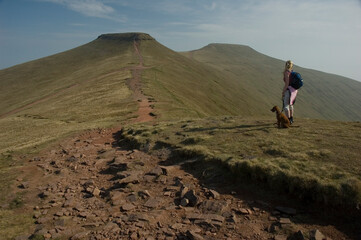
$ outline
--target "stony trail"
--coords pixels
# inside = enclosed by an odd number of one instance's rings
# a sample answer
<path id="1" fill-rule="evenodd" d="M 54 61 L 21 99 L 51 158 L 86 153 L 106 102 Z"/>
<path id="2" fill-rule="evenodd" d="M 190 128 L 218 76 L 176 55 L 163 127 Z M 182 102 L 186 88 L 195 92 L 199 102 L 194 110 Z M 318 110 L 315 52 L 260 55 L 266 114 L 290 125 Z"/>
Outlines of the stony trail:
<path id="1" fill-rule="evenodd" d="M 301 237 L 312 233 L 317 239 L 346 239 L 348 238 L 331 226 L 324 226 L 297 224 L 294 221 L 300 213 L 295 209 L 284 206 L 275 206 L 263 200 L 242 199 L 233 188 L 228 188 L 230 183 L 216 170 L 211 172 L 198 166 L 196 159 L 186 159 L 182 162 L 172 160 L 171 153 L 168 149 L 161 149 L 150 154 L 134 149 L 128 149 L 118 145 L 120 129 L 97 129 L 66 140 L 50 150 L 46 150 L 30 160 L 17 180 L 18 191 L 27 191 L 24 211 L 32 211 L 36 223 L 33 228 L 33 236 L 40 235 L 47 239 L 273 239 L 282 240 L 293 235 Z M 23 235 L 16 239 L 28 239 L 31 235 Z M 202 178 L 205 174 L 209 176 L 206 181 Z M 327 234 L 333 238 L 321 237 Z"/>

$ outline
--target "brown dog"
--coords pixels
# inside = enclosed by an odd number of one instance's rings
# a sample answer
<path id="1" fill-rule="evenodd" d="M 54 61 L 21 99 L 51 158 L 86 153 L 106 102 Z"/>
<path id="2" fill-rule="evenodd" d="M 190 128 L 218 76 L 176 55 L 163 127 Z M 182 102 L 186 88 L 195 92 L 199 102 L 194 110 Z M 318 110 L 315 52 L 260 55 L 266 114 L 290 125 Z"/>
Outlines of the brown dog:
<path id="1" fill-rule="evenodd" d="M 289 119 L 286 116 L 286 115 L 281 112 L 278 106 L 274 106 L 271 110 L 272 112 L 276 112 L 277 124 L 279 128 L 289 128 L 291 124 L 290 123 Z"/>

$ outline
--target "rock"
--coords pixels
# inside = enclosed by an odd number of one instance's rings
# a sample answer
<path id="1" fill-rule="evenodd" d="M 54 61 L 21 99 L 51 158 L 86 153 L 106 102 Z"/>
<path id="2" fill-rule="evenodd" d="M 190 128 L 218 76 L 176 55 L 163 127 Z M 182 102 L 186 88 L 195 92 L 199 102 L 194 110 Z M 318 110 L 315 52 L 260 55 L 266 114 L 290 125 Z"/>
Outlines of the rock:
<path id="1" fill-rule="evenodd" d="M 318 230 L 316 228 L 315 230 L 311 230 L 310 233 L 310 240 L 322 240 L 326 237 Z"/>
<path id="2" fill-rule="evenodd" d="M 185 187 L 185 186 L 181 188 L 180 195 L 181 198 L 184 198 L 185 194 L 189 191 L 188 187 Z"/>
<path id="3" fill-rule="evenodd" d="M 43 218 L 38 218 L 36 222 L 38 224 L 44 224 L 52 220 L 51 219 L 50 217 L 41 217 Z"/>
<path id="4" fill-rule="evenodd" d="M 168 186 L 164 188 L 163 191 L 166 192 L 177 192 L 179 189 L 179 187 L 173 186 Z"/>
<path id="5" fill-rule="evenodd" d="M 146 174 L 149 175 L 159 176 L 163 174 L 163 169 L 159 166 L 157 166 L 148 173 Z"/>
<path id="6" fill-rule="evenodd" d="M 138 195 L 144 199 L 147 197 L 151 197 L 151 195 L 148 190 L 141 190 L 143 191 L 139 191 L 138 194 Z"/>
<path id="7" fill-rule="evenodd" d="M 144 205 L 146 207 L 151 208 L 155 208 L 159 206 L 160 202 L 160 201 L 154 198 L 150 198 Z"/>
<path id="8" fill-rule="evenodd" d="M 172 167 L 169 167 L 161 166 L 163 176 L 164 175 L 168 175 L 169 169 L 170 168 Z"/>
<path id="9" fill-rule="evenodd" d="M 285 214 L 293 216 L 294 214 L 295 216 L 297 212 L 296 209 L 285 207 L 277 206 L 279 207 L 274 208 L 278 211 Z"/>
<path id="10" fill-rule="evenodd" d="M 42 199 L 44 199 L 50 196 L 50 193 L 47 191 L 43 191 L 45 192 L 41 192 L 40 194 L 37 195 Z"/>
<path id="11" fill-rule="evenodd" d="M 18 188 L 25 189 L 29 188 L 29 183 L 27 182 L 22 182 L 18 187 Z"/>
<path id="12" fill-rule="evenodd" d="M 75 234 L 72 238 L 71 236 L 71 240 L 80 240 L 84 239 L 89 235 L 90 231 L 84 231 L 86 232 L 82 232 Z"/>
<path id="13" fill-rule="evenodd" d="M 88 212 L 80 212 L 79 211 L 78 216 L 84 218 L 88 218 L 91 214 Z"/>
<path id="14" fill-rule="evenodd" d="M 103 228 L 103 230 L 107 231 L 107 232 L 111 231 L 118 230 L 120 229 L 118 225 L 117 224 L 112 222 L 108 222 Z"/>
<path id="15" fill-rule="evenodd" d="M 191 190 L 189 191 L 183 196 L 189 200 L 189 206 L 192 206 L 193 207 L 197 205 L 199 201 L 199 199 L 196 195 L 194 190 Z"/>
<path id="16" fill-rule="evenodd" d="M 121 209 L 124 211 L 129 211 L 135 209 L 135 206 L 134 205 L 130 203 L 127 203 L 123 205 L 122 204 Z"/>
<path id="17" fill-rule="evenodd" d="M 138 236 L 137 232 L 133 232 L 130 236 L 130 239 L 134 240 L 138 240 Z"/>
<path id="18" fill-rule="evenodd" d="M 66 161 L 71 162 L 76 162 L 79 160 L 74 156 L 70 156 L 72 157 L 67 158 Z"/>
<path id="19" fill-rule="evenodd" d="M 222 213 L 227 209 L 228 205 L 229 204 L 225 201 L 219 201 L 209 200 L 205 200 L 200 206 L 200 211 L 201 209 L 203 213 Z"/>
<path id="20" fill-rule="evenodd" d="M 68 207 L 75 207 L 76 205 L 76 201 L 73 197 L 68 199 L 64 202 L 63 207 L 67 208 Z"/>
<path id="21" fill-rule="evenodd" d="M 63 211 L 59 211 L 55 213 L 54 216 L 60 217 L 64 215 Z"/>
<path id="22" fill-rule="evenodd" d="M 239 208 L 241 209 L 238 209 L 238 211 L 240 214 L 247 215 L 251 214 L 253 212 L 249 209 L 243 208 Z"/>
<path id="23" fill-rule="evenodd" d="M 279 223 L 282 224 L 291 224 L 292 223 L 290 219 L 288 218 L 280 218 Z"/>
<path id="24" fill-rule="evenodd" d="M 137 200 L 137 196 L 135 194 L 131 194 L 127 196 L 126 199 L 130 202 L 136 202 Z"/>
<path id="25" fill-rule="evenodd" d="M 95 195 L 96 197 L 100 195 L 101 191 L 96 187 L 95 187 L 92 193 L 94 197 Z"/>
<path id="26" fill-rule="evenodd" d="M 212 198 L 217 200 L 220 199 L 220 194 L 214 190 L 209 190 L 209 196 L 212 197 Z"/>
<path id="27" fill-rule="evenodd" d="M 94 180 L 90 179 L 88 180 L 82 184 L 85 189 L 91 186 L 94 186 L 95 184 Z"/>
<path id="28" fill-rule="evenodd" d="M 270 233 L 275 233 L 279 231 L 280 229 L 280 224 L 278 223 L 273 223 L 268 227 L 266 228 L 266 232 L 267 231 Z"/>
<path id="29" fill-rule="evenodd" d="M 222 216 L 226 218 L 227 222 L 234 223 L 238 223 L 238 219 L 236 215 L 234 213 L 227 211 L 223 213 Z"/>
<path id="30" fill-rule="evenodd" d="M 49 233 L 45 233 L 44 235 L 43 233 L 43 236 L 45 239 L 49 239 L 53 236 Z"/>
<path id="31" fill-rule="evenodd" d="M 287 236 L 283 235 L 278 235 L 274 237 L 274 240 L 287 240 Z"/>
<path id="32" fill-rule="evenodd" d="M 113 206 L 117 206 L 125 203 L 124 197 L 124 193 L 120 192 L 112 192 L 111 195 L 111 202 Z"/>
<path id="33" fill-rule="evenodd" d="M 172 195 L 172 192 L 168 191 L 169 192 L 165 192 L 164 191 L 163 196 L 167 196 L 168 197 Z"/>
<path id="34" fill-rule="evenodd" d="M 270 216 L 268 218 L 269 221 L 276 221 L 278 219 L 276 217 Z"/>
<path id="35" fill-rule="evenodd" d="M 40 212 L 35 212 L 33 216 L 33 218 L 37 219 L 38 218 L 42 215 L 41 214 Z"/>
<path id="36" fill-rule="evenodd" d="M 65 226 L 65 220 L 63 219 L 59 219 L 55 221 L 54 224 L 55 227 L 60 227 L 58 226 L 63 227 Z"/>
<path id="37" fill-rule="evenodd" d="M 156 176 L 152 175 L 144 175 L 143 179 L 144 181 L 149 183 L 150 182 L 154 182 L 154 181 L 156 178 Z"/>
<path id="38" fill-rule="evenodd" d="M 224 217 L 216 214 L 203 214 L 191 213 L 187 213 L 185 217 L 191 220 L 210 220 L 219 222 L 223 223 L 225 219 Z"/>
<path id="39" fill-rule="evenodd" d="M 183 228 L 183 224 L 179 223 L 174 223 L 176 224 L 171 225 L 171 229 L 175 230 L 179 230 L 178 231 Z"/>
<path id="40" fill-rule="evenodd" d="M 287 238 L 289 239 L 287 240 L 306 240 L 306 238 L 301 230 L 300 230 Z"/>
<path id="41" fill-rule="evenodd" d="M 109 165 L 109 170 L 111 173 L 115 173 L 128 170 L 129 169 L 128 164 L 128 163 L 113 162 L 113 163 Z"/>
<path id="42" fill-rule="evenodd" d="M 196 233 L 193 231 L 188 230 L 186 233 L 186 236 L 191 240 L 204 240 L 204 238 L 200 235 Z"/>
<path id="43" fill-rule="evenodd" d="M 189 204 L 189 200 L 187 198 L 183 198 L 180 203 L 181 206 L 185 207 Z"/>
<path id="44" fill-rule="evenodd" d="M 128 176 L 118 181 L 119 184 L 127 184 L 131 183 L 134 184 L 138 184 L 139 182 L 139 172 L 134 172 L 132 173 Z"/>

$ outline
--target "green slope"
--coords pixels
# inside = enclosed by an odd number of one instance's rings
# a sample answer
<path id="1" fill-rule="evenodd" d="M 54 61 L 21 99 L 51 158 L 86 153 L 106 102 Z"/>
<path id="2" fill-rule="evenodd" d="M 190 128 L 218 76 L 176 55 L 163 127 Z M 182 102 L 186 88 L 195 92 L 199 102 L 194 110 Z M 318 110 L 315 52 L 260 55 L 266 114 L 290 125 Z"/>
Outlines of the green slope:
<path id="1" fill-rule="evenodd" d="M 44 58 L 19 65 L 0 71 L 0 84 L 1 88 L 0 103 L 0 152 L 7 150 L 17 150 L 45 143 L 75 131 L 86 129 L 112 125 L 133 116 L 138 104 L 131 97 L 131 92 L 126 84 L 126 80 L 133 77 L 128 67 L 139 65 L 139 59 L 135 53 L 133 44 L 134 34 L 122 34 L 114 39 L 111 35 L 103 35 L 89 43 L 71 50 Z"/>
<path id="2" fill-rule="evenodd" d="M 125 34 L 106 34 L 87 44 L 65 52 L 5 69 L 0 71 L 0 147 L 1 151 L 21 149 L 45 143 L 75 131 L 104 126 L 110 126 L 134 117 L 137 106 L 125 81 L 132 77 L 129 67 L 139 66 L 139 60 L 133 45 L 134 38 L 140 40 L 140 49 L 146 68 L 142 73 L 142 84 L 143 92 L 154 100 L 155 112 L 160 120 L 228 115 L 273 117 L 269 110 L 275 104 L 280 105 L 280 94 L 282 87 L 282 77 L 283 61 L 272 58 L 259 53 L 248 47 L 237 45 L 211 44 L 199 50 L 186 53 L 178 53 L 160 44 L 146 33 L 127 33 Z M 301 117 L 340 120 L 361 120 L 360 101 L 361 83 L 345 78 L 312 70 L 296 67 L 296 71 L 300 71 L 305 79 L 305 85 L 300 92 L 296 105 L 296 116 Z"/>
<path id="3" fill-rule="evenodd" d="M 257 100 L 252 107 L 256 106 L 260 114 L 266 114 L 270 106 L 275 104 L 281 105 L 280 95 L 283 86 L 282 73 L 285 62 L 259 53 L 247 46 L 226 44 L 211 44 L 198 50 L 182 53 L 185 56 L 203 63 L 216 69 L 222 71 L 227 78 L 232 79 L 247 89 Z M 305 86 L 300 90 L 296 105 L 295 103 L 297 117 L 326 119 L 331 120 L 356 121 L 361 120 L 361 83 L 350 79 L 335 75 L 295 66 L 295 70 L 301 73 L 304 79 Z"/>
<path id="4" fill-rule="evenodd" d="M 202 63 L 188 58 L 163 46 L 155 41 L 141 42 L 141 50 L 145 63 L 145 65 L 151 68 L 143 73 L 144 89 L 145 93 L 155 98 L 155 108 L 161 119 L 176 119 L 188 117 L 199 117 L 223 115 L 250 115 L 254 116 L 259 115 L 258 109 L 254 107 L 257 100 L 242 82 L 238 82 L 231 78 L 224 72 Z"/>

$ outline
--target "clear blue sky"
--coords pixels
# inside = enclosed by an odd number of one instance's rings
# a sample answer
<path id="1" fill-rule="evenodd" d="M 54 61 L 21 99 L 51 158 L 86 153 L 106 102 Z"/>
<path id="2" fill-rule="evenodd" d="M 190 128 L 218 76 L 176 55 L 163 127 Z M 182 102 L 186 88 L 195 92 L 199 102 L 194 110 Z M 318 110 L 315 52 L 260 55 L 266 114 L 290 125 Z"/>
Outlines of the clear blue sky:
<path id="1" fill-rule="evenodd" d="M 0 0 L 0 69 L 67 50 L 94 40 L 99 34 L 122 32 L 146 32 L 171 49 L 178 51 L 194 50 L 211 43 L 230 43 L 247 45 L 264 54 L 284 60 L 290 59 L 300 66 L 338 74 L 361 81 L 361 0 L 171 0 Z"/>

